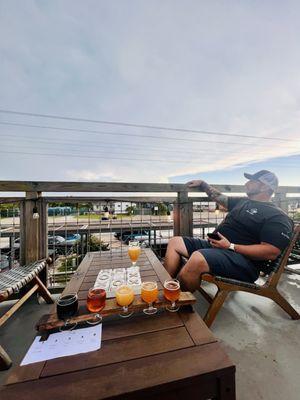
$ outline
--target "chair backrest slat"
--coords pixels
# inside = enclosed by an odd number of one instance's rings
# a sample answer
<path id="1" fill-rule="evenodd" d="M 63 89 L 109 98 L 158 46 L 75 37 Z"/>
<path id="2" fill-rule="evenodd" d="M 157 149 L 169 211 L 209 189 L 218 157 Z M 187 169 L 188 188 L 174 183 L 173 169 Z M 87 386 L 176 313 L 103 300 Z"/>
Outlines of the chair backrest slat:
<path id="1" fill-rule="evenodd" d="M 290 243 L 287 247 L 276 260 L 272 261 L 268 266 L 270 273 L 266 283 L 266 285 L 271 286 L 276 286 L 285 267 L 292 252 L 294 247 L 298 245 L 299 238 L 300 234 L 300 225 L 296 225 L 294 229 L 293 235 Z"/>

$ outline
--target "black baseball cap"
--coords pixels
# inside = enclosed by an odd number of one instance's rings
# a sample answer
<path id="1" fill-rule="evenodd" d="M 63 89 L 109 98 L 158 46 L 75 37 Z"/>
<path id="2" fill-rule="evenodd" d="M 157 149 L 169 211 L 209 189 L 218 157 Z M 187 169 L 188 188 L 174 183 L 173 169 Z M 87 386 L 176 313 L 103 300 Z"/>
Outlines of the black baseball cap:
<path id="1" fill-rule="evenodd" d="M 278 185 L 278 180 L 277 176 L 273 173 L 267 170 L 261 170 L 253 174 L 244 173 L 245 178 L 251 180 L 258 181 L 263 183 L 269 187 L 274 191 L 277 189 Z"/>

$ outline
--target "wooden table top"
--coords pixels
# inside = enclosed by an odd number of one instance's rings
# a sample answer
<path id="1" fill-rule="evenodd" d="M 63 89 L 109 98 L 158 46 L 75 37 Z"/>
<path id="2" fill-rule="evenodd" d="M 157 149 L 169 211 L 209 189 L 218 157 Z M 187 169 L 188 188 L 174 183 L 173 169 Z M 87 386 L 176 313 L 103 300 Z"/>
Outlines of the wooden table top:
<path id="1" fill-rule="evenodd" d="M 163 311 L 153 316 L 135 314 L 127 319 L 115 317 L 103 321 L 102 338 L 102 346 L 100 350 L 14 368 L 9 376 L 6 384 L 0 392 L 6 400 L 19 398 L 23 400 L 47 399 L 56 400 L 65 399 L 79 400 L 115 398 L 139 398 L 138 393 L 159 393 L 167 387 L 186 385 L 191 379 L 216 373 L 221 374 L 234 371 L 234 366 L 210 331 L 196 312 L 179 312 L 175 313 Z M 63 293 L 78 292 L 79 302 L 83 306 L 86 300 L 88 289 L 93 286 L 99 270 L 105 268 L 129 267 L 131 263 L 125 249 L 109 253 L 88 253 Z M 142 280 L 157 280 L 160 290 L 165 279 L 170 277 L 151 249 L 144 249 L 138 261 L 140 267 Z"/>

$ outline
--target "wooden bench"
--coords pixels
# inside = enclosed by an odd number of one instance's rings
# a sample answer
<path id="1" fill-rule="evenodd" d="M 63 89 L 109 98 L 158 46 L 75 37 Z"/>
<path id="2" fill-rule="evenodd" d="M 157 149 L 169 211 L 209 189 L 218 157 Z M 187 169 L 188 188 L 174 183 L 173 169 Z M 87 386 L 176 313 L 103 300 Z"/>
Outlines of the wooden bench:
<path id="1" fill-rule="evenodd" d="M 21 291 L 23 295 L 21 297 L 5 314 L 0 317 L 0 327 L 10 318 L 33 293 L 38 292 L 48 304 L 54 303 L 50 293 L 39 277 L 39 275 L 50 261 L 49 259 L 35 262 L 28 265 L 18 267 L 0 274 L 0 302 L 10 299 L 14 295 Z M 0 345 L 0 370 L 7 369 L 10 367 L 12 363 L 9 357 L 2 347 Z"/>
<path id="2" fill-rule="evenodd" d="M 277 288 L 277 285 L 289 259 L 293 253 L 295 247 L 299 246 L 300 229 L 300 225 L 295 227 L 292 239 L 289 245 L 283 253 L 274 261 L 269 261 L 264 268 L 268 275 L 266 281 L 263 285 L 245 282 L 213 275 L 206 273 L 202 275 L 202 281 L 206 281 L 215 284 L 218 289 L 216 295 L 212 297 L 200 286 L 198 290 L 210 304 L 209 308 L 204 318 L 204 320 L 208 327 L 211 326 L 216 316 L 230 292 L 237 291 L 242 291 L 251 293 L 269 298 L 276 302 L 280 307 L 290 315 L 292 319 L 299 319 L 300 315 L 279 292 Z"/>

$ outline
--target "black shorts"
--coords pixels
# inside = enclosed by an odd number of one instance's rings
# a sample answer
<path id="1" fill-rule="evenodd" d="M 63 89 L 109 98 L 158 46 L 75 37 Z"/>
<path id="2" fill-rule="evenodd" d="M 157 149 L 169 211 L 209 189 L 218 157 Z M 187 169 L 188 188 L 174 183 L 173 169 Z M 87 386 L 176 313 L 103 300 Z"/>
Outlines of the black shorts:
<path id="1" fill-rule="evenodd" d="M 206 240 L 189 237 L 183 237 L 183 238 L 189 257 L 196 251 L 200 251 L 206 260 L 212 274 L 218 276 L 249 282 L 253 282 L 259 278 L 259 269 L 247 258 L 240 254 L 230 250 L 213 248 L 210 243 Z"/>

